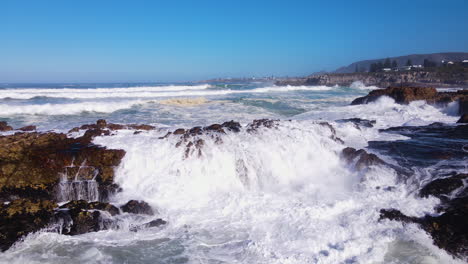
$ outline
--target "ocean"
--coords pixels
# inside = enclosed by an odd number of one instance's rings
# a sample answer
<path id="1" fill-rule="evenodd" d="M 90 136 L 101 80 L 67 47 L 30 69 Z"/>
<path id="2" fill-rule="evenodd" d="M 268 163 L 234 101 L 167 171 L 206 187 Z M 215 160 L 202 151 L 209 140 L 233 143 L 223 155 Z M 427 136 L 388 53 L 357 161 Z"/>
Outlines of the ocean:
<path id="1" fill-rule="evenodd" d="M 103 119 L 113 123 L 154 125 L 157 129 L 136 134 L 130 130 L 116 131 L 113 135 L 94 138 L 94 143 L 110 148 L 124 149 L 126 154 L 116 172 L 116 181 L 123 190 L 109 199 L 118 206 L 132 199 L 147 201 L 157 213 L 153 216 L 123 214 L 116 216 L 114 229 L 74 236 L 68 236 L 46 230 L 30 235 L 0 255 L 0 263 L 302 263 L 462 263 L 434 245 L 430 236 L 416 225 L 379 219 L 380 209 L 395 208 L 408 215 L 421 216 L 433 213 L 440 202 L 436 197 L 420 198 L 417 194 L 421 187 L 430 180 L 450 171 L 467 172 L 466 155 L 455 156 L 451 161 L 417 157 L 409 152 L 402 153 L 391 151 L 391 146 L 412 142 L 411 133 L 385 130 L 394 127 L 423 127 L 437 122 L 452 126 L 458 120 L 456 102 L 440 109 L 419 100 L 406 105 L 396 104 L 393 99 L 384 97 L 368 105 L 349 105 L 354 98 L 365 95 L 375 87 L 367 87 L 357 81 L 348 87 L 306 86 L 276 86 L 272 83 L 259 82 L 219 83 L 205 84 L 0 84 L 0 119 L 15 127 L 36 125 L 39 131 L 54 131 L 67 133 L 71 128 Z M 162 138 L 175 129 L 209 125 L 232 120 L 240 122 L 242 129 L 237 133 L 230 131 L 221 136 L 221 145 L 208 135 L 199 135 L 205 143 L 199 152 L 187 154 L 185 148 L 176 148 L 177 138 Z M 339 157 L 345 147 L 363 148 L 378 155 L 386 162 L 409 172 L 403 175 L 392 167 L 376 166 L 363 171 L 356 171 Z M 168 225 L 133 231 L 131 226 L 161 217 Z M 275 119 L 273 128 L 261 127 L 252 131 L 247 129 L 254 119 Z M 374 121 L 364 125 L 352 118 Z"/>

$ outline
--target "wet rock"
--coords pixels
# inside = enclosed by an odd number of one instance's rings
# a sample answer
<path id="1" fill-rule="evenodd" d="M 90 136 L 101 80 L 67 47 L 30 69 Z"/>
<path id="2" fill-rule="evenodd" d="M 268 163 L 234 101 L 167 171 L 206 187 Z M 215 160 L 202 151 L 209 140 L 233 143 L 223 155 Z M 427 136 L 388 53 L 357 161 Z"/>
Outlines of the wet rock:
<path id="1" fill-rule="evenodd" d="M 109 212 L 112 216 L 116 215 L 120 213 L 119 209 L 113 205 L 109 203 L 100 202 L 96 201 L 94 202 L 90 202 L 83 200 L 75 200 L 67 203 L 59 207 L 61 208 L 65 208 L 70 210 L 75 215 L 81 211 L 86 210 L 98 210 L 105 211 Z"/>
<path id="2" fill-rule="evenodd" d="M 382 96 L 388 96 L 394 99 L 396 103 L 407 104 L 416 100 L 424 100 L 431 104 L 442 105 L 444 106 L 451 102 L 458 101 L 459 105 L 459 114 L 461 115 L 468 114 L 468 90 L 459 90 L 455 92 L 437 92 L 436 88 L 428 87 L 389 87 L 385 89 L 372 90 L 367 96 L 357 98 L 351 102 L 352 105 L 365 104 L 375 101 Z"/>
<path id="3" fill-rule="evenodd" d="M 253 122 L 248 125 L 247 126 L 247 132 L 251 133 L 257 130 L 261 127 L 270 128 L 276 128 L 278 124 L 277 122 L 280 120 L 263 119 L 259 119 L 257 120 L 253 120 Z"/>
<path id="4" fill-rule="evenodd" d="M 158 219 L 153 220 L 147 223 L 137 226 L 131 227 L 130 230 L 134 232 L 135 232 L 142 229 L 148 228 L 157 227 L 167 224 L 167 222 L 162 219 L 158 218 Z"/>
<path id="5" fill-rule="evenodd" d="M 458 123 L 468 123 L 468 114 L 463 114 L 457 122 Z"/>
<path id="6" fill-rule="evenodd" d="M 432 100 L 436 97 L 437 93 L 437 89 L 430 87 L 388 87 L 390 88 L 383 89 L 373 90 L 366 96 L 355 99 L 351 104 L 353 105 L 362 104 L 366 104 L 375 101 L 382 96 L 388 96 L 394 99 L 398 103 L 408 104 L 409 102 L 417 100 Z"/>
<path id="7" fill-rule="evenodd" d="M 125 125 L 121 124 L 107 123 L 107 121 L 103 119 L 98 119 L 100 120 L 97 120 L 96 124 L 87 124 L 83 125 L 80 127 L 76 127 L 70 130 L 69 133 L 76 132 L 80 130 L 92 130 L 89 135 L 93 137 L 97 136 L 106 135 L 110 135 L 110 131 L 117 130 L 129 129 L 138 130 L 153 130 L 157 128 L 155 127 L 150 125 L 142 124 L 127 124 Z"/>
<path id="8" fill-rule="evenodd" d="M 17 199 L 8 204 L 0 204 L 0 250 L 5 251 L 18 240 L 30 233 L 38 231 L 43 228 L 46 227 L 54 213 L 54 209 L 57 207 L 57 203 L 47 200 L 31 199 Z"/>
<path id="9" fill-rule="evenodd" d="M 228 122 L 225 122 L 221 125 L 226 128 L 230 131 L 236 132 L 240 132 L 241 127 L 240 123 L 236 122 L 232 120 Z"/>
<path id="10" fill-rule="evenodd" d="M 147 203 L 143 201 L 131 200 L 124 205 L 120 207 L 123 212 L 131 213 L 136 214 L 142 214 L 153 215 L 154 213 L 150 205 Z"/>
<path id="11" fill-rule="evenodd" d="M 155 127 L 150 125 L 144 124 L 129 124 L 131 125 L 127 125 L 127 128 L 138 130 L 144 130 L 148 131 L 149 130 L 153 130 L 157 128 Z"/>
<path id="12" fill-rule="evenodd" d="M 465 223 L 468 223 L 468 197 L 463 197 L 449 207 L 446 212 L 436 216 L 427 215 L 427 216 L 420 218 L 406 216 L 397 210 L 393 209 L 381 210 L 381 215 L 380 219 L 386 219 L 400 221 L 407 223 L 414 223 L 419 224 L 420 227 L 430 234 L 433 239 L 435 245 L 445 250 L 455 256 L 467 260 L 468 252 L 468 225 Z"/>
<path id="13" fill-rule="evenodd" d="M 327 122 L 319 122 L 318 124 L 325 127 L 329 128 L 332 134 L 330 137 L 333 140 L 339 143 L 344 144 L 344 141 L 340 138 L 336 136 L 336 131 L 334 127 L 330 124 Z"/>
<path id="14" fill-rule="evenodd" d="M 398 210 L 394 209 L 381 209 L 380 212 L 380 216 L 379 220 L 386 219 L 404 222 L 405 223 L 416 223 L 420 221 L 416 218 L 407 216 L 402 213 Z"/>
<path id="15" fill-rule="evenodd" d="M 341 156 L 346 162 L 350 164 L 354 164 L 354 167 L 358 170 L 362 170 L 371 166 L 380 165 L 388 165 L 376 155 L 371 153 L 367 153 L 364 149 L 357 150 L 353 148 L 349 147 L 342 149 L 342 153 Z"/>
<path id="16" fill-rule="evenodd" d="M 376 121 L 374 120 L 370 120 L 358 118 L 350 118 L 348 119 L 344 119 L 336 120 L 336 122 L 343 123 L 350 122 L 356 125 L 357 128 L 363 127 L 367 127 L 369 128 L 373 127 L 376 123 Z"/>
<path id="17" fill-rule="evenodd" d="M 0 131 L 2 132 L 6 131 L 10 131 L 13 130 L 13 127 L 12 127 L 7 124 L 8 123 L 4 121 L 0 121 Z"/>
<path id="18" fill-rule="evenodd" d="M 33 132 L 0 137 L 0 199 L 8 199 L 13 196 L 20 197 L 30 197 L 29 192 L 33 191 L 36 194 L 42 194 L 39 196 L 52 200 L 56 199 L 55 190 L 61 179 L 61 175 L 66 174 L 70 167 L 86 165 L 93 168 L 97 173 L 95 178 L 99 185 L 103 187 L 106 185 L 113 184 L 114 168 L 119 165 L 121 160 L 126 152 L 122 150 L 111 150 L 91 144 L 90 137 L 68 138 L 65 134 L 55 133 L 41 133 Z"/>
<path id="19" fill-rule="evenodd" d="M 76 235 L 108 229 L 112 226 L 112 220 L 105 217 L 104 216 L 103 212 L 107 212 L 112 216 L 119 214 L 120 210 L 112 204 L 99 202 L 90 202 L 83 200 L 74 200 L 62 205 L 59 209 L 55 211 L 53 222 L 60 223 L 61 230 L 56 230 L 65 235 Z"/>
<path id="20" fill-rule="evenodd" d="M 180 129 L 176 129 L 172 134 L 176 135 L 180 135 L 185 134 L 185 129 L 179 128 Z"/>
<path id="21" fill-rule="evenodd" d="M 37 129 L 36 126 L 32 125 L 27 125 L 29 126 L 25 126 L 18 129 L 18 130 L 25 131 L 35 131 Z"/>
<path id="22" fill-rule="evenodd" d="M 441 198 L 450 194 L 455 190 L 463 186 L 464 179 L 468 178 L 468 174 L 458 174 L 447 178 L 437 179 L 429 183 L 423 187 L 420 191 L 420 197 L 427 197 L 431 195 L 436 197 Z"/>
<path id="23" fill-rule="evenodd" d="M 440 161 L 440 159 L 462 159 L 466 157 L 466 153 L 463 149 L 468 138 L 468 125 L 448 125 L 439 123 L 435 123 L 428 126 L 409 126 L 395 127 L 379 131 L 393 134 L 397 134 L 409 137 L 409 139 L 390 141 L 369 141 L 369 148 L 377 150 L 380 153 L 390 156 L 398 162 L 402 167 L 409 168 L 416 166 L 426 167 L 434 164 Z M 453 163 L 453 167 L 457 163 Z"/>
<path id="24" fill-rule="evenodd" d="M 205 127 L 204 128 L 205 131 L 211 131 L 219 133 L 223 133 L 224 134 L 225 132 L 222 125 L 218 124 L 212 124 L 212 125 Z"/>
<path id="25" fill-rule="evenodd" d="M 97 120 L 96 124 L 97 128 L 102 129 L 107 127 L 107 121 L 103 119 L 98 119 L 100 120 Z"/>

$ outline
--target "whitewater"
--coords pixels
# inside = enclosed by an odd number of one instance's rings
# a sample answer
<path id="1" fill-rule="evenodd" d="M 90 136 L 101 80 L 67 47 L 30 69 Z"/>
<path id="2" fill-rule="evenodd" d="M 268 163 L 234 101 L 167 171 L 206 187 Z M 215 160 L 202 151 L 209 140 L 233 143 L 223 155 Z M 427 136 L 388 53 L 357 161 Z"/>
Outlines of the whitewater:
<path id="1" fill-rule="evenodd" d="M 375 88 L 356 83 L 348 87 L 306 86 L 276 86 L 270 83 L 218 83 L 214 84 L 177 84 L 103 85 L 99 84 L 61 85 L 0 86 L 0 119 L 16 127 L 33 124 L 41 131 L 55 131 L 67 133 L 71 128 L 103 119 L 113 123 L 141 123 L 155 125 L 157 129 L 136 134 L 131 130 L 116 131 L 114 135 L 94 138 L 94 143 L 111 148 L 124 149 L 126 154 L 116 172 L 116 181 L 123 190 L 109 199 L 118 206 L 132 199 L 147 201 L 157 213 L 153 216 L 133 216 L 126 214 L 118 215 L 115 228 L 76 236 L 68 236 L 46 230 L 30 235 L 0 255 L 0 263 L 289 263 L 462 263 L 435 246 L 430 236 L 416 225 L 386 220 L 379 221 L 380 209 L 395 208 L 408 215 L 417 216 L 433 213 L 440 201 L 435 197 L 419 198 L 416 192 L 442 164 L 434 164 L 430 168 L 413 166 L 411 176 L 404 177 L 391 167 L 376 165 L 364 170 L 357 170 L 341 158 L 340 153 L 346 147 L 367 148 L 370 141 L 391 141 L 408 139 L 402 135 L 386 133 L 380 130 L 397 126 L 422 126 L 438 122 L 452 124 L 457 120 L 455 102 L 444 108 L 437 108 L 422 101 L 401 105 L 386 97 L 367 105 L 349 105 L 352 100 Z M 239 132 L 228 131 L 221 137 L 221 144 L 210 134 L 196 135 L 205 142 L 201 150 L 188 152 L 185 147 L 175 147 L 180 138 L 165 135 L 174 129 L 208 125 L 236 120 L 243 126 Z M 262 118 L 278 120 L 273 128 L 263 127 L 248 131 L 252 120 Z M 161 217 L 168 225 L 134 231 L 131 227 Z M 374 126 L 360 126 L 345 120 L 352 118 L 375 120 Z M 389 164 L 398 165 L 394 157 L 369 148 L 368 152 L 376 153 Z"/>

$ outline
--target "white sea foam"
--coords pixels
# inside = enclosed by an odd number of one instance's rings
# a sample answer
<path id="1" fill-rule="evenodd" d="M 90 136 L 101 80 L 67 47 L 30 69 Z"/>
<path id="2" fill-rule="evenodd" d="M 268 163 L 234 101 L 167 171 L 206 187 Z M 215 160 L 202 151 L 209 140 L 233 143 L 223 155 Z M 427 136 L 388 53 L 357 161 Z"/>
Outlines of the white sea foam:
<path id="1" fill-rule="evenodd" d="M 0 104 L 0 112 L 2 116 L 15 115 L 71 115 L 78 114 L 84 112 L 90 112 L 111 113 L 118 110 L 129 108 L 135 105 L 142 104 L 149 101 L 124 101 L 122 102 L 85 102 L 75 103 L 53 104 L 49 103 L 45 104 L 17 105 Z"/>
<path id="2" fill-rule="evenodd" d="M 246 90 L 233 90 L 229 89 L 219 90 L 209 90 L 210 86 L 202 85 L 204 86 L 179 86 L 157 87 L 120 88 L 79 89 L 6 89 L 0 90 L 0 99 L 4 98 L 19 99 L 31 99 L 37 97 L 62 98 L 81 99 L 112 98 L 150 98 L 165 97 L 188 96 L 212 96 L 234 94 L 239 94 L 279 92 L 300 91 L 322 91 L 331 90 L 331 87 L 323 86 L 275 86 L 258 88 Z"/>

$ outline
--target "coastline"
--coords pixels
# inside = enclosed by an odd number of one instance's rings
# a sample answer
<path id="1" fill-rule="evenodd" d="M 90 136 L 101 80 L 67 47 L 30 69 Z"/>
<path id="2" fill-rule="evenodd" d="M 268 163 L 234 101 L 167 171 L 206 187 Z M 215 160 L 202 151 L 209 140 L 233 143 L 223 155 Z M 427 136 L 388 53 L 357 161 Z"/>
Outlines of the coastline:
<path id="1" fill-rule="evenodd" d="M 93 143 L 94 137 L 112 137 L 115 131 L 128 130 L 134 135 L 159 129 L 150 125 L 120 124 L 108 123 L 104 120 L 99 120 L 94 124 L 84 125 L 71 129 L 67 135 L 53 132 L 35 132 L 35 126 L 23 127 L 12 135 L 0 136 L 2 151 L 0 198 L 1 196 L 0 221 L 3 227 L 0 231 L 1 249 L 5 250 L 28 234 L 44 230 L 67 235 L 76 235 L 103 230 L 117 228 L 113 223 L 114 216 L 125 214 L 144 215 L 143 220 L 130 227 L 135 230 L 154 227 L 163 228 L 167 222 L 156 215 L 154 209 L 144 201 L 129 200 L 126 204 L 110 204 L 108 197 L 119 192 L 122 186 L 118 186 L 114 180 L 114 171 L 126 154 L 123 150 L 106 148 Z M 432 236 L 437 246 L 460 258 L 465 258 L 468 252 L 468 245 L 464 239 L 468 233 L 463 224 L 467 216 L 465 195 L 442 201 L 440 208 L 441 215 L 420 217 L 408 216 L 392 208 L 382 208 L 381 215 L 378 221 L 395 220 L 407 223 L 416 223 Z M 159 140 L 177 139 L 174 148 L 183 148 L 186 158 L 190 156 L 199 156 L 206 143 L 203 137 L 211 137 L 218 144 L 223 144 L 223 137 L 227 134 L 240 132 L 255 133 L 260 129 L 276 129 L 279 123 L 284 121 L 264 119 L 253 121 L 245 126 L 233 121 L 203 127 L 181 128 L 170 131 Z M 398 87 L 372 91 L 366 96 L 355 99 L 355 104 L 366 104 L 376 100 L 383 95 L 393 98 L 397 103 L 406 104 L 416 100 L 425 100 L 436 105 L 443 105 L 457 101 L 459 105 L 458 113 L 462 116 L 467 114 L 467 95 L 466 90 L 454 92 L 438 92 L 433 88 Z M 339 156 L 356 171 L 364 171 L 373 166 L 386 166 L 394 168 L 379 157 L 363 149 L 355 149 L 344 146 Z M 459 187 L 468 176 L 465 174 L 449 175 L 445 181 L 451 182 L 451 188 L 443 189 L 431 186 L 446 185 L 436 179 L 427 184 L 425 189 L 421 190 L 420 197 L 431 196 L 444 197 Z M 453 140 L 466 140 L 468 125 L 459 124 L 454 126 L 439 125 L 414 128 L 422 130 L 434 131 Z M 327 122 L 316 123 L 329 131 L 331 140 L 343 144 L 332 125 Z M 372 126 L 372 120 L 343 120 L 359 126 Z M 15 131 L 9 124 L 1 123 L 0 128 L 4 130 Z M 88 195 L 91 189 L 98 193 L 93 196 Z M 60 229 L 53 228 L 58 222 L 62 223 Z M 30 177 L 31 172 L 37 173 L 35 177 Z M 11 224 L 13 221 L 21 225 Z M 63 196 L 64 191 L 69 193 Z"/>

